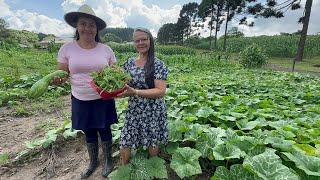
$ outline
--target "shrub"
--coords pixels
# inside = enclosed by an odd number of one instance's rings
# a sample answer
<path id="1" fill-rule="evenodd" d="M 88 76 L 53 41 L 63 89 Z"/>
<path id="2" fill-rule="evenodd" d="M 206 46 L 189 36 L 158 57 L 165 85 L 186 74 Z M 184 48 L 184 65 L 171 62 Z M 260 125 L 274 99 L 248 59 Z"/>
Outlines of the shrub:
<path id="1" fill-rule="evenodd" d="M 260 68 L 264 65 L 267 64 L 267 56 L 265 52 L 261 47 L 256 44 L 252 44 L 239 53 L 240 59 L 240 63 L 243 67 L 248 68 Z"/>

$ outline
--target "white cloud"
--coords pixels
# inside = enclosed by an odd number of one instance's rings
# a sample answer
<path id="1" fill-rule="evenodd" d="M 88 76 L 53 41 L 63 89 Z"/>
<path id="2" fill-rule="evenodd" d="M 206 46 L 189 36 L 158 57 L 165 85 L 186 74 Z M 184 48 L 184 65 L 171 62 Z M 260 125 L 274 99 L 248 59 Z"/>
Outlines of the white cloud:
<path id="1" fill-rule="evenodd" d="M 59 20 L 50 18 L 46 16 L 35 13 L 28 12 L 27 10 L 19 10 L 12 12 L 10 16 L 6 19 L 12 29 L 26 30 L 31 31 L 38 32 L 42 32 L 48 34 L 55 34 L 61 36 L 65 35 L 69 35 L 73 33 L 73 29 L 65 24 L 65 23 Z"/>
<path id="2" fill-rule="evenodd" d="M 3 1 L 5 0 L 0 0 L 0 17 L 5 17 L 10 15 L 11 13 L 9 6 Z"/>
<path id="3" fill-rule="evenodd" d="M 90 5 L 94 10 L 97 16 L 98 16 L 107 22 L 108 27 L 133 27 L 142 26 L 146 27 L 150 29 L 152 28 L 156 31 L 165 23 L 176 22 L 180 12 L 181 6 L 177 4 L 170 9 L 161 9 L 159 6 L 153 5 L 151 7 L 144 5 L 142 0 L 138 0 L 134 1 L 130 0 L 84 0 L 80 2 Z M 77 1 L 73 0 L 67 0 L 62 3 L 62 7 L 65 12 L 75 11 L 79 8 L 81 4 Z"/>
<path id="4" fill-rule="evenodd" d="M 142 26 L 150 29 L 155 36 L 159 28 L 165 23 L 169 23 L 176 22 L 181 8 L 181 5 L 176 5 L 168 9 L 163 9 L 155 5 L 148 6 L 143 3 L 143 0 L 134 0 L 136 1 L 128 0 L 66 0 L 62 2 L 61 7 L 65 13 L 73 11 L 77 11 L 82 4 L 86 4 L 90 5 L 99 17 L 106 21 L 108 27 L 133 27 Z M 25 10 L 10 11 L 9 6 L 2 0 L 0 0 L 0 10 L 1 16 L 7 16 L 6 19 L 12 29 L 23 29 L 31 31 L 54 34 L 59 36 L 72 35 L 74 30 L 63 21 L 52 18 Z"/>
<path id="5" fill-rule="evenodd" d="M 163 9 L 156 5 L 145 5 L 143 0 L 64 0 L 61 5 L 64 12 L 77 11 L 80 6 L 85 3 L 91 6 L 99 17 L 106 21 L 108 27 L 135 27 L 142 26 L 150 29 L 154 36 L 156 33 L 161 26 L 166 23 L 173 23 L 177 21 L 182 4 L 173 6 L 168 9 Z M 25 10 L 11 10 L 4 0 L 0 0 L 0 17 L 5 17 L 8 23 L 10 28 L 17 29 L 25 29 L 31 31 L 55 34 L 59 36 L 73 35 L 74 29 L 69 26 L 62 20 L 52 18 Z M 269 35 L 279 34 L 281 32 L 297 32 L 302 26 L 297 24 L 297 20 L 303 14 L 303 9 L 295 11 L 289 11 L 286 13 L 284 18 L 278 19 L 251 19 L 256 22 L 254 27 L 249 27 L 239 26 L 240 29 L 248 36 L 260 35 L 264 34 Z M 313 4 L 308 33 L 313 34 L 320 31 L 320 23 L 317 22 L 317 17 L 320 17 L 320 1 L 314 1 Z M 204 36 L 209 36 L 209 30 L 201 30 L 201 34 Z M 231 22 L 229 27 L 238 26 L 237 22 Z M 223 34 L 224 28 L 223 24 L 219 35 Z M 301 2 L 304 4 L 305 0 Z"/>

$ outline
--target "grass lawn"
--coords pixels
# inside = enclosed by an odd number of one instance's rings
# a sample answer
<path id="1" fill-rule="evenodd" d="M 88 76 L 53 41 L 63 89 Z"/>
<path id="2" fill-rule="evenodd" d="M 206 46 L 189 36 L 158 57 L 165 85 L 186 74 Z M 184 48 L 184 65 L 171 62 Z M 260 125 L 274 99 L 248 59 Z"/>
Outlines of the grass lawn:
<path id="1" fill-rule="evenodd" d="M 295 66 L 295 70 L 303 72 L 309 71 L 307 72 L 313 72 L 320 73 L 320 57 L 318 56 L 319 57 L 307 58 L 303 59 L 303 61 L 301 62 L 296 62 Z M 272 57 L 274 58 L 270 58 L 268 62 L 271 65 L 276 65 L 283 68 L 290 69 L 291 71 L 292 67 L 292 59 L 290 58 L 282 58 Z"/>

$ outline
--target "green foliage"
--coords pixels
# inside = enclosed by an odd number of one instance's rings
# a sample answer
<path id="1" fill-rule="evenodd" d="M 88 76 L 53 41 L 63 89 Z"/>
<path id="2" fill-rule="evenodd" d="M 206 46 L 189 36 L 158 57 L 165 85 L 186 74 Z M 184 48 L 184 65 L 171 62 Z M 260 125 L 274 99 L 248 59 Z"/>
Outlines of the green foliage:
<path id="1" fill-rule="evenodd" d="M 273 179 L 287 179 L 298 180 L 299 178 L 297 174 L 296 174 L 290 169 L 286 166 L 282 164 L 280 157 L 275 154 L 275 150 L 271 150 L 269 149 L 264 152 L 264 153 L 257 155 L 253 157 L 248 157 L 244 160 L 243 164 L 244 168 L 255 174 L 261 178 L 266 180 Z"/>
<path id="2" fill-rule="evenodd" d="M 103 42 L 112 42 L 121 43 L 122 42 L 121 38 L 120 38 L 114 34 L 111 33 L 107 33 L 107 35 L 106 33 L 102 39 Z"/>
<path id="3" fill-rule="evenodd" d="M 0 153 L 0 166 L 9 162 L 9 154 L 7 153 Z"/>
<path id="4" fill-rule="evenodd" d="M 157 35 L 157 42 L 161 44 L 178 44 L 180 40 L 179 41 L 178 28 L 177 24 L 172 23 L 168 23 L 166 24 L 165 24 L 161 27 L 160 28 Z"/>
<path id="5" fill-rule="evenodd" d="M 93 78 L 97 86 L 98 86 L 104 90 L 105 91 L 111 92 L 124 87 L 127 82 L 131 80 L 131 76 L 121 68 L 117 66 L 110 66 L 112 67 L 107 66 L 101 71 L 103 72 L 95 72 L 91 73 L 91 75 Z"/>
<path id="6" fill-rule="evenodd" d="M 252 45 L 248 47 L 239 53 L 240 63 L 243 67 L 248 68 L 260 68 L 264 65 L 267 64 L 267 57 L 265 53 L 262 48 L 255 44 L 252 44 Z"/>
<path id="7" fill-rule="evenodd" d="M 262 179 L 257 176 L 244 168 L 243 167 L 243 166 L 239 164 L 235 164 L 230 167 L 230 170 L 229 170 L 223 166 L 219 166 L 216 170 L 213 177 L 211 177 L 211 180 L 257 180 Z"/>
<path id="8" fill-rule="evenodd" d="M 178 175 L 181 178 L 187 177 L 199 174 L 203 173 L 202 172 L 198 159 L 201 155 L 201 154 L 198 150 L 192 149 L 189 147 L 186 147 L 182 148 L 178 148 L 173 155 L 172 158 L 170 165 L 170 166 Z"/>
<path id="9" fill-rule="evenodd" d="M 8 39 L 10 39 L 14 42 L 16 42 L 20 44 L 26 45 L 30 47 L 33 47 L 35 43 L 37 43 L 39 40 L 38 35 L 35 33 L 24 30 L 21 31 L 17 30 L 11 30 L 10 28 L 9 33 L 9 37 L 6 38 Z"/>
<path id="10" fill-rule="evenodd" d="M 2 18 L 0 18 L 0 32 L 8 28 L 9 24 Z"/>
<path id="11" fill-rule="evenodd" d="M 262 36 L 250 37 L 230 38 L 228 39 L 227 48 L 227 52 L 237 53 L 244 50 L 244 49 L 253 44 L 257 44 L 263 48 L 268 56 L 277 57 L 295 57 L 296 53 L 300 36 L 298 35 L 293 35 L 289 36 L 283 35 L 276 35 L 272 36 Z M 312 57 L 320 55 L 320 35 L 308 35 L 307 38 L 304 51 L 304 57 Z M 222 49 L 223 39 L 219 39 L 218 43 L 219 49 Z"/>
<path id="12" fill-rule="evenodd" d="M 100 33 L 101 37 L 104 37 L 106 33 L 112 34 L 120 38 L 122 42 L 132 42 L 133 40 L 133 35 L 134 29 L 132 28 L 106 28 L 106 29 L 101 31 Z"/>
<path id="13" fill-rule="evenodd" d="M 228 30 L 227 34 L 228 38 L 233 37 L 244 37 L 244 33 L 240 31 L 239 31 L 238 27 L 232 27 L 232 28 Z"/>
<path id="14" fill-rule="evenodd" d="M 52 129 L 46 132 L 45 136 L 42 138 L 33 139 L 25 142 L 26 147 L 31 150 L 37 148 L 46 148 L 56 141 L 58 137 L 62 135 L 65 139 L 70 138 L 75 138 L 79 130 L 73 130 L 71 127 L 71 121 L 68 119 L 66 119 L 61 126 L 55 129 Z"/>
<path id="15" fill-rule="evenodd" d="M 313 177 L 317 179 L 318 167 L 317 162 L 320 155 L 320 116 L 320 90 L 319 86 L 320 81 L 317 76 L 295 73 L 276 72 L 260 69 L 249 69 L 241 68 L 238 64 L 230 62 L 228 54 L 202 52 L 194 55 L 184 54 L 165 55 L 158 53 L 157 57 L 164 61 L 168 67 L 170 72 L 168 79 L 169 88 L 167 89 L 166 100 L 168 112 L 169 145 L 164 150 L 173 157 L 165 158 L 171 162 L 178 157 L 182 157 L 178 151 L 182 147 L 196 148 L 202 156 L 200 160 L 203 170 L 209 170 L 217 179 L 232 178 L 236 173 L 238 179 L 253 177 L 271 179 L 275 177 L 285 178 L 286 175 L 293 179 L 309 179 Z M 49 86 L 49 91 L 42 98 L 35 100 L 28 100 L 25 93 L 35 82 L 45 75 L 55 70 L 56 60 L 56 54 L 43 51 L 12 49 L 0 49 L 0 60 L 0 96 L 9 108 L 25 107 L 18 112 L 29 113 L 28 105 L 40 108 L 44 106 L 52 106 L 57 103 L 61 105 L 57 97 L 69 93 L 68 89 Z M 165 177 L 163 171 L 154 168 L 166 163 L 161 160 L 153 162 L 149 165 L 143 165 L 143 161 L 135 160 L 132 162 L 141 166 L 134 166 L 130 165 L 119 168 L 120 174 L 120 179 L 142 179 L 152 179 L 155 172 L 159 173 L 159 177 Z M 56 135 L 56 139 L 66 137 L 71 138 L 77 133 L 71 130 L 71 123 L 62 130 L 50 128 L 45 131 L 53 130 L 40 139 L 29 141 L 28 146 L 35 149 L 27 149 L 18 154 L 17 158 L 23 157 L 33 151 L 38 150 L 53 143 Z M 204 176 L 193 174 L 200 169 L 188 171 L 189 158 L 193 158 L 191 168 L 198 168 L 199 159 L 192 156 L 198 153 L 192 152 L 191 156 L 186 152 L 184 162 L 176 161 L 179 172 L 187 172 L 193 175 L 184 178 L 199 178 Z M 126 99 L 118 99 L 117 108 L 120 123 L 112 126 L 114 141 L 118 142 L 121 130 L 123 126 L 125 110 L 127 103 Z M 117 52 L 118 65 L 130 57 L 137 56 L 132 45 L 133 51 L 129 53 Z M 150 171 L 143 167 L 155 165 Z M 219 166 L 215 170 L 214 166 Z"/>
<path id="16" fill-rule="evenodd" d="M 304 154 L 298 153 L 292 153 L 294 154 L 284 152 L 283 154 L 291 161 L 293 161 L 296 165 L 296 167 L 304 171 L 307 175 L 317 177 L 319 178 L 320 176 L 320 159 L 319 157 L 309 156 Z"/>
<path id="17" fill-rule="evenodd" d="M 177 54 L 181 55 L 185 54 L 190 55 L 194 55 L 196 54 L 196 50 L 191 48 L 181 46 L 169 45 L 158 45 L 160 46 L 156 46 L 155 49 L 156 53 L 166 55 L 177 55 Z M 133 44 L 123 44 L 113 43 L 109 42 L 108 45 L 117 53 L 137 53 Z"/>
<path id="18" fill-rule="evenodd" d="M 180 46 L 174 46 L 170 45 L 172 46 L 157 46 L 155 47 L 156 52 L 161 54 L 168 55 L 180 55 L 184 54 L 189 55 L 194 55 L 196 54 L 196 50 L 195 50 L 191 48 Z"/>
<path id="19" fill-rule="evenodd" d="M 120 166 L 117 170 L 114 171 L 109 175 L 110 179 L 115 180 L 120 180 L 124 179 L 133 180 L 150 180 L 155 178 L 162 179 L 167 179 L 167 172 L 164 160 L 158 157 L 153 157 L 149 159 L 147 159 L 141 156 L 142 155 L 137 155 L 132 158 L 129 164 L 124 166 Z"/>

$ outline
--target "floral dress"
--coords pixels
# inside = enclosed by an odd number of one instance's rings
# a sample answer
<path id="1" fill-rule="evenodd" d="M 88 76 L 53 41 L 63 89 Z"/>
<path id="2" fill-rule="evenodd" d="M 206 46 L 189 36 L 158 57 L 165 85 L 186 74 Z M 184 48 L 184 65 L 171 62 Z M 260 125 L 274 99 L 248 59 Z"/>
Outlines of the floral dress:
<path id="1" fill-rule="evenodd" d="M 154 99 L 137 96 L 130 96 L 129 99 L 125 117 L 125 123 L 123 128 L 121 132 L 120 143 L 120 148 L 128 148 L 137 149 L 138 146 L 142 145 L 144 149 L 151 147 L 155 147 L 168 142 L 167 115 L 165 102 L 164 98 L 160 98 Z M 132 79 L 129 84 L 132 87 L 136 89 L 148 89 L 148 86 L 145 81 L 145 71 L 143 67 L 139 67 L 135 65 L 135 60 L 136 59 L 132 58 L 127 60 L 124 64 L 124 69 L 131 75 Z M 168 70 L 166 66 L 163 62 L 156 58 L 155 61 L 155 71 L 154 78 L 160 80 L 167 80 Z"/>

